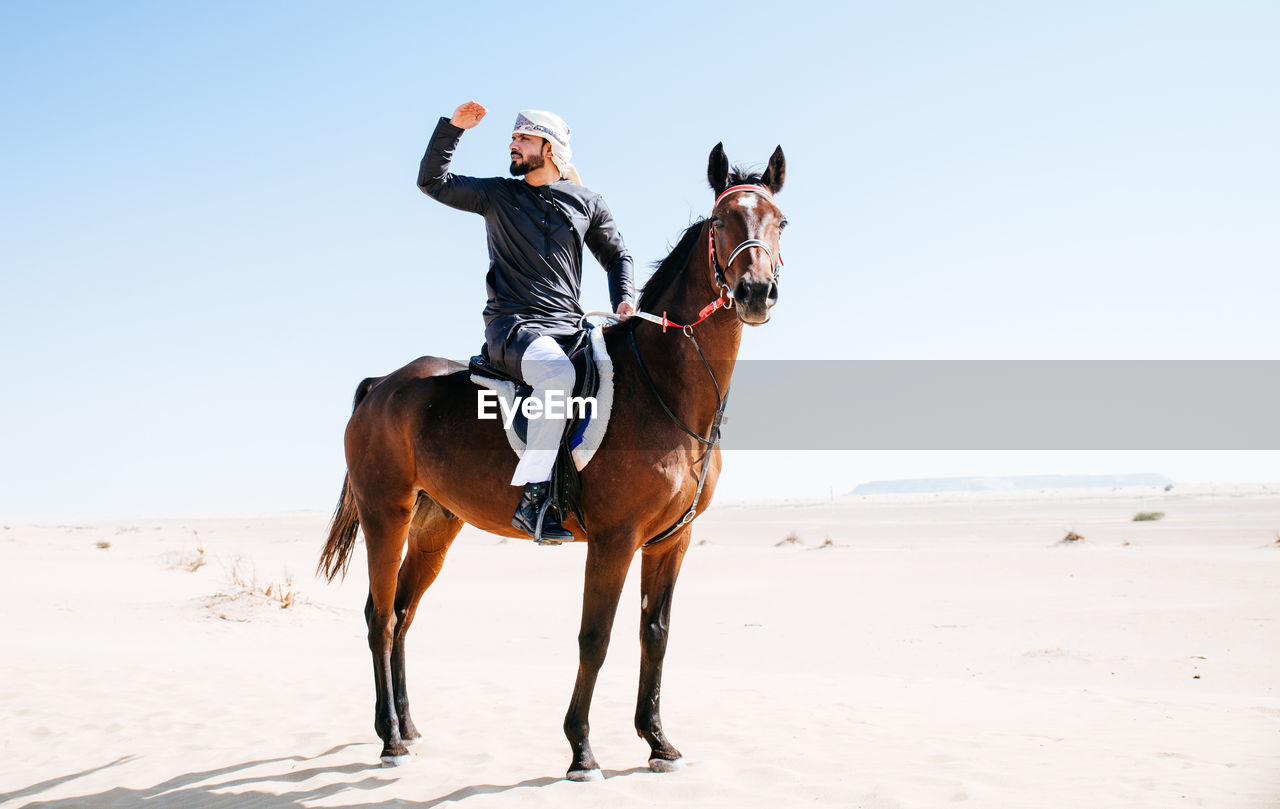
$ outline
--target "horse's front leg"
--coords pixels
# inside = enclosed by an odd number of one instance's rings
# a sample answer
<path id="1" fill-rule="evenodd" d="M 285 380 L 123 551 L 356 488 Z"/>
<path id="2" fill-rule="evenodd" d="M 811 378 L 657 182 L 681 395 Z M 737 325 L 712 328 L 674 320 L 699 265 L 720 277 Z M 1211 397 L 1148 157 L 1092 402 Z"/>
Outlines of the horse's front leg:
<path id="1" fill-rule="evenodd" d="M 574 757 L 566 776 L 573 781 L 600 781 L 603 776 L 590 748 L 588 714 L 599 670 L 605 658 L 620 595 L 635 547 L 630 538 L 614 537 L 602 539 L 592 539 L 587 552 L 582 620 L 579 635 L 580 664 L 570 705 L 564 721 L 564 730 Z"/>
<path id="2" fill-rule="evenodd" d="M 667 646 L 672 595 L 682 561 L 691 539 L 691 524 L 673 536 L 654 546 L 644 548 L 642 552 L 641 660 L 639 689 L 635 719 L 636 732 L 648 742 L 651 748 L 649 767 L 656 772 L 669 772 L 684 768 L 681 753 L 668 741 L 662 729 L 659 706 L 663 663 Z"/>

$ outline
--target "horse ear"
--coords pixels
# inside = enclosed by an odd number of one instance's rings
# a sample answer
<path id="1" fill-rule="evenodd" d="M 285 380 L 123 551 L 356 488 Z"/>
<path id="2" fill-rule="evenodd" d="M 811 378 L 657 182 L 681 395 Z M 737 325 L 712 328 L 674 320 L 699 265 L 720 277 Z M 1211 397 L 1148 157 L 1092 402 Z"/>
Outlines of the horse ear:
<path id="1" fill-rule="evenodd" d="M 783 187 L 785 180 L 785 158 L 781 146 L 777 146 L 770 159 L 767 167 L 761 178 L 761 182 L 771 193 L 776 194 Z"/>
<path id="2" fill-rule="evenodd" d="M 728 187 L 729 164 L 722 143 L 718 143 L 710 153 L 708 167 L 708 180 L 717 197 Z"/>

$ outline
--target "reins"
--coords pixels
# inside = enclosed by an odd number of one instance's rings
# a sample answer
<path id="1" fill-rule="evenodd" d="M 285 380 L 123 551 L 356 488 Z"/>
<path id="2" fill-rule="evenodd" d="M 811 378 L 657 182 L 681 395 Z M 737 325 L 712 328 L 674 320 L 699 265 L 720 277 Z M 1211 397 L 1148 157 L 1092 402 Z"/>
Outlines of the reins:
<path id="1" fill-rule="evenodd" d="M 733 292 L 726 280 L 725 273 L 735 258 L 748 249 L 755 248 L 763 250 L 768 258 L 775 281 L 782 263 L 780 252 L 775 263 L 772 250 L 765 242 L 755 239 L 746 240 L 736 246 L 723 266 L 719 263 L 715 243 L 715 229 L 712 222 L 708 220 L 708 262 L 714 271 L 716 284 L 720 294 L 717 298 L 699 310 L 696 319 L 687 324 L 679 324 L 669 319 L 665 311 L 660 316 L 639 310 L 630 316 L 662 326 L 663 334 L 669 328 L 677 328 L 691 341 L 710 377 L 716 392 L 717 406 L 706 436 L 699 435 L 681 420 L 664 400 L 639 352 L 634 327 L 630 331 L 630 340 L 633 353 L 644 380 L 664 411 L 683 431 L 706 447 L 693 499 L 688 509 L 676 523 L 660 534 L 642 543 L 645 548 L 669 538 L 695 518 L 711 461 L 712 452 L 720 443 L 720 430 L 727 404 L 729 391 L 728 387 L 722 392 L 714 371 L 694 336 L 693 329 L 721 308 L 729 309 L 734 306 Z M 772 201 L 772 196 L 766 188 L 754 185 L 736 185 L 726 189 L 717 197 L 712 210 L 729 194 L 740 192 L 760 193 Z M 582 316 L 582 321 L 595 315 L 617 318 L 612 312 L 590 312 Z"/>
<path id="2" fill-rule="evenodd" d="M 643 546 L 647 547 L 667 539 L 697 516 L 697 509 L 709 469 L 713 449 L 720 444 L 720 430 L 727 404 L 729 391 L 728 387 L 722 392 L 714 372 L 693 333 L 693 327 L 704 320 L 714 311 L 722 305 L 726 308 L 732 307 L 732 299 L 725 303 L 726 297 L 722 296 L 702 310 L 697 320 L 690 324 L 680 325 L 668 320 L 664 314 L 661 318 L 644 312 L 631 315 L 663 326 L 664 334 L 668 326 L 676 326 L 691 341 L 710 377 L 717 397 L 717 406 L 706 436 L 699 435 L 680 419 L 663 398 L 639 352 L 634 327 L 630 331 L 630 342 L 636 362 L 647 385 L 664 411 L 683 431 L 706 447 L 694 496 L 689 508 L 676 523 L 660 534 L 646 541 Z M 595 315 L 617 318 L 612 312 L 591 312 L 584 315 L 582 320 Z"/>
<path id="3" fill-rule="evenodd" d="M 712 451 L 720 444 L 720 429 L 728 399 L 728 388 L 722 394 L 714 372 L 695 338 L 691 324 L 682 328 L 682 332 L 691 340 L 711 379 L 716 392 L 717 407 L 706 437 L 702 437 L 689 428 L 674 412 L 662 397 L 640 355 L 633 328 L 630 333 L 631 344 L 636 361 L 649 388 L 664 410 L 683 431 L 706 446 L 696 489 L 691 505 L 678 521 L 664 532 L 646 541 L 644 547 L 651 546 L 671 536 L 697 516 L 697 509 L 711 461 Z"/>
<path id="4" fill-rule="evenodd" d="M 654 323 L 662 327 L 664 334 L 668 327 L 677 328 L 686 331 L 701 323 L 717 309 L 722 307 L 727 308 L 732 308 L 733 299 L 731 295 L 723 292 L 720 296 L 699 311 L 697 319 L 690 323 L 682 325 L 668 319 L 665 310 L 660 317 L 643 311 L 638 311 L 631 316 Z"/>

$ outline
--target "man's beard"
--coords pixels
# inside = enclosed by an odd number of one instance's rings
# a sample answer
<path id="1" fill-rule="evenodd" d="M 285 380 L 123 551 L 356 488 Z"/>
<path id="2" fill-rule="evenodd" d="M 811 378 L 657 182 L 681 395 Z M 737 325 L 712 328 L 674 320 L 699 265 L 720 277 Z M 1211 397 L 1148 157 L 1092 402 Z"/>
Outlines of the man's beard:
<path id="1" fill-rule="evenodd" d="M 513 159 L 510 164 L 509 171 L 513 176 L 520 176 L 541 168 L 545 165 L 545 159 L 540 155 L 535 155 L 526 162 L 519 159 Z"/>

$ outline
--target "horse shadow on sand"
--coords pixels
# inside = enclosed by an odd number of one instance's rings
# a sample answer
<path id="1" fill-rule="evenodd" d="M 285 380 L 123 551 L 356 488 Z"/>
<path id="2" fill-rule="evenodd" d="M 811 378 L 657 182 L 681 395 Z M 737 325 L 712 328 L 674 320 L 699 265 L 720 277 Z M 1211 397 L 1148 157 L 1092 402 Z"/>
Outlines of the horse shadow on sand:
<path id="1" fill-rule="evenodd" d="M 312 757 L 291 756 L 250 761 L 215 769 L 186 773 L 145 788 L 114 787 L 100 792 L 50 800 L 38 800 L 39 795 L 79 778 L 129 763 L 138 757 L 127 756 L 97 767 L 36 783 L 21 789 L 0 794 L 0 806 L 21 806 L 26 809 L 238 809 L 247 805 L 260 809 L 312 809 L 311 803 L 350 790 L 367 791 L 390 785 L 399 779 L 375 774 L 390 772 L 377 764 L 351 763 L 333 766 L 316 766 L 251 776 L 238 774 L 257 767 L 288 762 L 310 762 L 356 745 L 352 743 L 338 746 Z M 479 784 L 463 787 L 445 795 L 429 799 L 396 798 L 374 802 L 358 802 L 330 806 L 335 809 L 427 809 L 447 803 L 458 803 L 471 796 L 496 794 L 525 788 L 539 788 L 562 782 L 564 778 L 547 776 L 506 784 Z M 305 789 L 279 791 L 280 783 L 302 783 L 316 776 L 365 776 Z M 620 771 L 604 771 L 607 778 L 650 772 L 646 766 Z M 244 790 L 246 786 L 267 782 L 276 785 L 272 791 Z"/>

